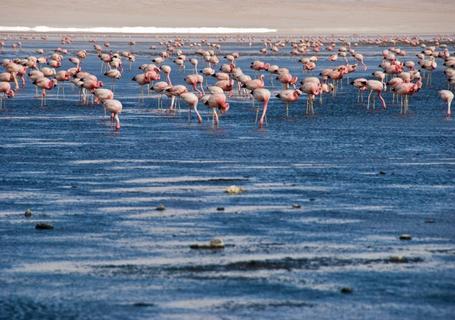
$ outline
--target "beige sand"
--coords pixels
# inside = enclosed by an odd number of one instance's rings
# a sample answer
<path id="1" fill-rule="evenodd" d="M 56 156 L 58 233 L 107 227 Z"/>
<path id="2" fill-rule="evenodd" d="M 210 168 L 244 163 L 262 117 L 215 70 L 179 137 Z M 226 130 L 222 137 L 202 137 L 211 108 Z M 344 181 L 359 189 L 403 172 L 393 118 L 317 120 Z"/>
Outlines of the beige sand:
<path id="1" fill-rule="evenodd" d="M 38 25 L 62 27 L 97 27 L 102 26 L 111 27 L 134 26 L 179 27 L 260 27 L 275 28 L 281 33 L 317 34 L 344 33 L 407 33 L 418 34 L 451 33 L 455 32 L 455 0 L 377 0 L 327 0 L 312 1 L 284 0 L 174 0 L 170 1 L 160 0 L 138 0 L 134 1 L 118 0 L 75 0 L 71 1 L 47 0 L 2 0 L 1 26 L 25 26 L 32 27 Z"/>

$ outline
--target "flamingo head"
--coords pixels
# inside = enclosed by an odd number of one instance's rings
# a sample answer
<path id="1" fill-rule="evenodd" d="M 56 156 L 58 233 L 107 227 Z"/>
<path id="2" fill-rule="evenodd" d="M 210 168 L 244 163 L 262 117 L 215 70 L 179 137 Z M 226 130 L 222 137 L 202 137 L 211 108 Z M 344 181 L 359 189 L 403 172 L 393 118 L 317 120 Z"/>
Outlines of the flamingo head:
<path id="1" fill-rule="evenodd" d="M 223 103 L 225 104 L 221 105 L 219 109 L 220 109 L 221 113 L 226 113 L 230 108 L 230 107 L 229 103 Z"/>

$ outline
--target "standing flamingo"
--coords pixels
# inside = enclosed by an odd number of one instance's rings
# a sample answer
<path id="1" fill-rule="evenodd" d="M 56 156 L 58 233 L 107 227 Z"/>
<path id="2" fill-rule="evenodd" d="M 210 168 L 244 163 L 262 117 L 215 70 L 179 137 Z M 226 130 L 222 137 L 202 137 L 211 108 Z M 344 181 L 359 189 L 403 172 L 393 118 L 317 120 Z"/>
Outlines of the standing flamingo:
<path id="1" fill-rule="evenodd" d="M 104 75 L 112 79 L 112 91 L 114 91 L 115 80 L 121 78 L 121 72 L 119 70 L 115 69 L 111 69 L 104 73 Z"/>
<path id="2" fill-rule="evenodd" d="M 258 100 L 259 102 L 263 102 L 263 111 L 258 123 L 259 128 L 262 128 L 266 119 L 266 115 L 268 107 L 268 104 L 271 96 L 271 92 L 267 89 L 263 88 L 258 88 L 252 91 L 254 99 Z M 257 108 L 256 113 L 256 123 L 258 120 L 258 116 L 259 108 Z"/>
<path id="3" fill-rule="evenodd" d="M 286 113 L 286 117 L 288 117 L 288 111 L 289 103 L 292 103 L 298 100 L 302 93 L 300 90 L 295 90 L 289 89 L 287 90 L 283 90 L 276 95 L 276 97 L 280 98 L 281 100 L 285 102 Z"/>
<path id="4" fill-rule="evenodd" d="M 105 109 L 105 110 L 111 113 L 111 118 L 115 121 L 116 125 L 115 124 L 115 129 L 118 130 L 120 129 L 120 124 L 119 115 L 122 111 L 123 107 L 121 102 L 117 100 L 113 99 L 106 99 L 103 104 Z"/>
<path id="5" fill-rule="evenodd" d="M 188 104 L 189 108 L 188 119 L 190 122 L 191 118 L 191 110 L 194 110 L 196 114 L 198 122 L 198 123 L 202 123 L 202 118 L 198 111 L 197 106 L 199 100 L 197 96 L 194 93 L 190 92 L 185 92 L 180 95 L 180 97 L 184 102 Z"/>
<path id="6" fill-rule="evenodd" d="M 42 89 L 41 98 L 41 106 L 47 105 L 46 104 L 46 95 L 47 97 L 46 91 L 49 90 L 50 90 L 56 86 L 57 86 L 57 80 L 55 79 L 41 78 L 37 80 L 34 83 L 36 86 Z"/>
<path id="7" fill-rule="evenodd" d="M 217 112 L 217 108 L 222 113 L 224 113 L 228 111 L 230 107 L 228 103 L 227 102 L 227 98 L 225 94 L 223 93 L 216 93 L 214 94 L 209 94 L 202 97 L 201 101 L 209 107 L 212 111 L 213 118 L 213 122 L 214 126 L 218 126 L 219 122 L 219 117 Z"/>
<path id="8" fill-rule="evenodd" d="M 386 109 L 386 104 L 384 99 L 382 96 L 382 91 L 384 90 L 384 86 L 383 82 L 376 80 L 368 80 L 363 82 L 366 86 L 367 88 L 370 92 L 368 96 L 367 111 L 368 109 L 369 111 L 370 107 L 371 96 L 373 92 L 376 92 L 381 102 L 384 109 Z M 373 110 L 375 106 L 374 103 L 374 99 L 373 101 Z"/>
<path id="9" fill-rule="evenodd" d="M 447 102 L 447 116 L 450 117 L 451 115 L 451 104 L 454 98 L 454 93 L 448 90 L 440 90 L 439 93 L 439 95 L 444 102 Z"/>
<path id="10" fill-rule="evenodd" d="M 6 103 L 5 101 L 4 103 L 4 98 L 9 98 L 14 97 L 15 93 L 14 89 L 13 91 L 9 82 L 0 82 L 0 94 L 2 94 L 0 97 L 0 108 L 1 110 Z"/>

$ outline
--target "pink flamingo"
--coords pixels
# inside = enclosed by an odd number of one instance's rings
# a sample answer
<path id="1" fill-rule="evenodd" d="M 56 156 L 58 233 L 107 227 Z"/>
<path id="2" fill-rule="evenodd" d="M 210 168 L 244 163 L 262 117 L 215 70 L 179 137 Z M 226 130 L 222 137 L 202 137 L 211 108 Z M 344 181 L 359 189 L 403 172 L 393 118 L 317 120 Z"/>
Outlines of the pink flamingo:
<path id="1" fill-rule="evenodd" d="M 370 102 L 373 91 L 376 92 L 381 102 L 384 109 L 386 109 L 386 104 L 384 99 L 382 96 L 382 91 L 384 90 L 384 86 L 383 82 L 376 80 L 368 80 L 363 82 L 366 86 L 367 88 L 370 92 L 368 96 L 367 110 L 371 109 L 370 108 Z M 375 106 L 374 101 L 373 100 L 373 110 Z"/>
<path id="2" fill-rule="evenodd" d="M 259 108 L 257 108 L 256 113 L 256 119 L 255 121 L 259 123 L 258 124 L 259 128 L 262 128 L 266 119 L 266 115 L 268 107 L 268 104 L 271 96 L 271 92 L 267 89 L 263 88 L 258 88 L 252 91 L 254 99 L 258 100 L 259 102 L 263 102 L 263 109 L 262 114 L 258 122 L 258 116 Z"/>
<path id="3" fill-rule="evenodd" d="M 194 93 L 190 92 L 185 92 L 180 95 L 180 97 L 184 102 L 188 104 L 189 108 L 188 120 L 190 121 L 191 119 L 191 110 L 195 110 L 193 111 L 195 112 L 197 117 L 198 123 L 202 123 L 202 118 L 199 112 L 198 113 L 197 105 L 199 100 L 197 96 Z"/>
<path id="4" fill-rule="evenodd" d="M 103 104 L 106 111 L 111 113 L 111 119 L 115 121 L 116 125 L 115 124 L 115 129 L 118 130 L 120 129 L 120 124 L 119 115 L 122 111 L 123 108 L 121 102 L 117 100 L 113 99 L 106 99 Z"/>
<path id="5" fill-rule="evenodd" d="M 300 91 L 307 94 L 308 98 L 307 99 L 306 114 L 313 115 L 314 113 L 314 101 L 315 97 L 321 94 L 321 85 L 318 78 L 318 81 L 304 81 L 300 88 Z"/>
<path id="6" fill-rule="evenodd" d="M 280 98 L 286 105 L 286 117 L 288 117 L 288 111 L 289 103 L 292 103 L 298 100 L 302 93 L 300 90 L 293 90 L 287 89 L 289 90 L 283 90 L 276 95 L 276 97 Z"/>
<path id="7" fill-rule="evenodd" d="M 227 102 L 227 98 L 225 94 L 223 93 L 216 93 L 214 94 L 209 94 L 202 97 L 201 101 L 206 105 L 212 110 L 213 120 L 213 122 L 214 126 L 218 126 L 219 122 L 219 117 L 217 112 L 217 108 L 222 113 L 224 113 L 228 111 L 230 107 L 228 103 Z"/>
<path id="8" fill-rule="evenodd" d="M 46 103 L 46 95 L 47 97 L 46 91 L 49 90 L 53 89 L 56 85 L 57 87 L 57 80 L 55 79 L 41 78 L 32 83 L 42 90 L 41 97 L 41 106 L 44 106 Z"/>
<path id="9" fill-rule="evenodd" d="M 450 117 L 451 115 L 451 104 L 454 98 L 454 93 L 448 90 L 440 90 L 439 93 L 439 95 L 443 101 L 447 103 L 447 116 Z"/>
<path id="10" fill-rule="evenodd" d="M 201 97 L 205 94 L 203 87 L 203 76 L 198 74 L 190 74 L 185 77 L 185 82 L 191 85 L 196 92 L 198 92 Z M 201 89 L 200 91 L 197 87 L 197 85 L 199 85 Z"/>
<path id="11" fill-rule="evenodd" d="M 10 98 L 15 96 L 15 92 L 14 89 L 13 91 L 9 82 L 0 82 L 0 94 L 2 94 L 0 97 L 0 110 L 6 103 L 5 101 L 4 103 L 4 98 Z"/>

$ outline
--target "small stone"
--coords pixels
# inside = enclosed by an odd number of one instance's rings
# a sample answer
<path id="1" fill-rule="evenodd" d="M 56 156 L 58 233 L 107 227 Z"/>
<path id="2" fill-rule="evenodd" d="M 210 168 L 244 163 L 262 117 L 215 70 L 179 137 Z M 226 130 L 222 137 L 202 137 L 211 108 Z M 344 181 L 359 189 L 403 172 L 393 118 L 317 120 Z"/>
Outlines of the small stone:
<path id="1" fill-rule="evenodd" d="M 405 241 L 412 240 L 412 236 L 409 234 L 403 234 L 399 236 L 399 239 Z"/>
<path id="2" fill-rule="evenodd" d="M 40 230 L 52 230 L 54 228 L 53 225 L 46 223 L 39 223 L 35 225 L 35 229 Z"/>
<path id="3" fill-rule="evenodd" d="M 435 219 L 429 218 L 427 219 L 425 219 L 425 223 L 426 223 L 430 224 L 435 223 Z"/>
<path id="4" fill-rule="evenodd" d="M 165 208 L 164 204 L 161 204 L 157 207 L 156 208 L 157 211 L 162 211 L 166 210 L 166 206 Z"/>
<path id="5" fill-rule="evenodd" d="M 384 175 L 387 174 L 383 171 L 380 171 L 379 174 L 380 175 Z"/>
<path id="6" fill-rule="evenodd" d="M 301 207 L 301 205 L 299 204 L 292 204 L 292 208 L 295 209 L 300 209 Z"/>
<path id="7" fill-rule="evenodd" d="M 190 248 L 193 249 L 206 249 L 215 250 L 224 249 L 225 245 L 224 246 L 224 241 L 221 239 L 215 238 L 210 241 L 209 244 L 194 244 L 190 245 Z"/>
<path id="8" fill-rule="evenodd" d="M 393 263 L 407 263 L 408 261 L 408 259 L 404 256 L 391 256 L 389 259 L 390 262 Z"/>
<path id="9" fill-rule="evenodd" d="M 232 185 L 233 186 L 229 186 L 225 191 L 225 193 L 227 193 L 231 195 L 234 195 L 242 193 L 246 191 L 246 190 L 238 186 Z"/>
<path id="10" fill-rule="evenodd" d="M 211 248 L 215 249 L 219 249 L 224 248 L 225 244 L 224 246 L 224 241 L 222 239 L 216 238 L 214 239 L 212 239 L 209 244 Z"/>
<path id="11" fill-rule="evenodd" d="M 156 305 L 152 303 L 142 302 L 137 302 L 132 305 L 135 307 L 153 307 Z"/>
<path id="12" fill-rule="evenodd" d="M 217 207 L 217 209 L 215 210 L 219 211 L 223 211 L 226 209 L 223 207 Z"/>
<path id="13" fill-rule="evenodd" d="M 26 218 L 27 217 L 31 217 L 32 215 L 32 210 L 31 209 L 27 209 L 24 214 Z"/>
<path id="14" fill-rule="evenodd" d="M 351 294 L 353 293 L 353 289 L 349 287 L 345 287 L 341 288 L 340 292 L 344 294 Z"/>

